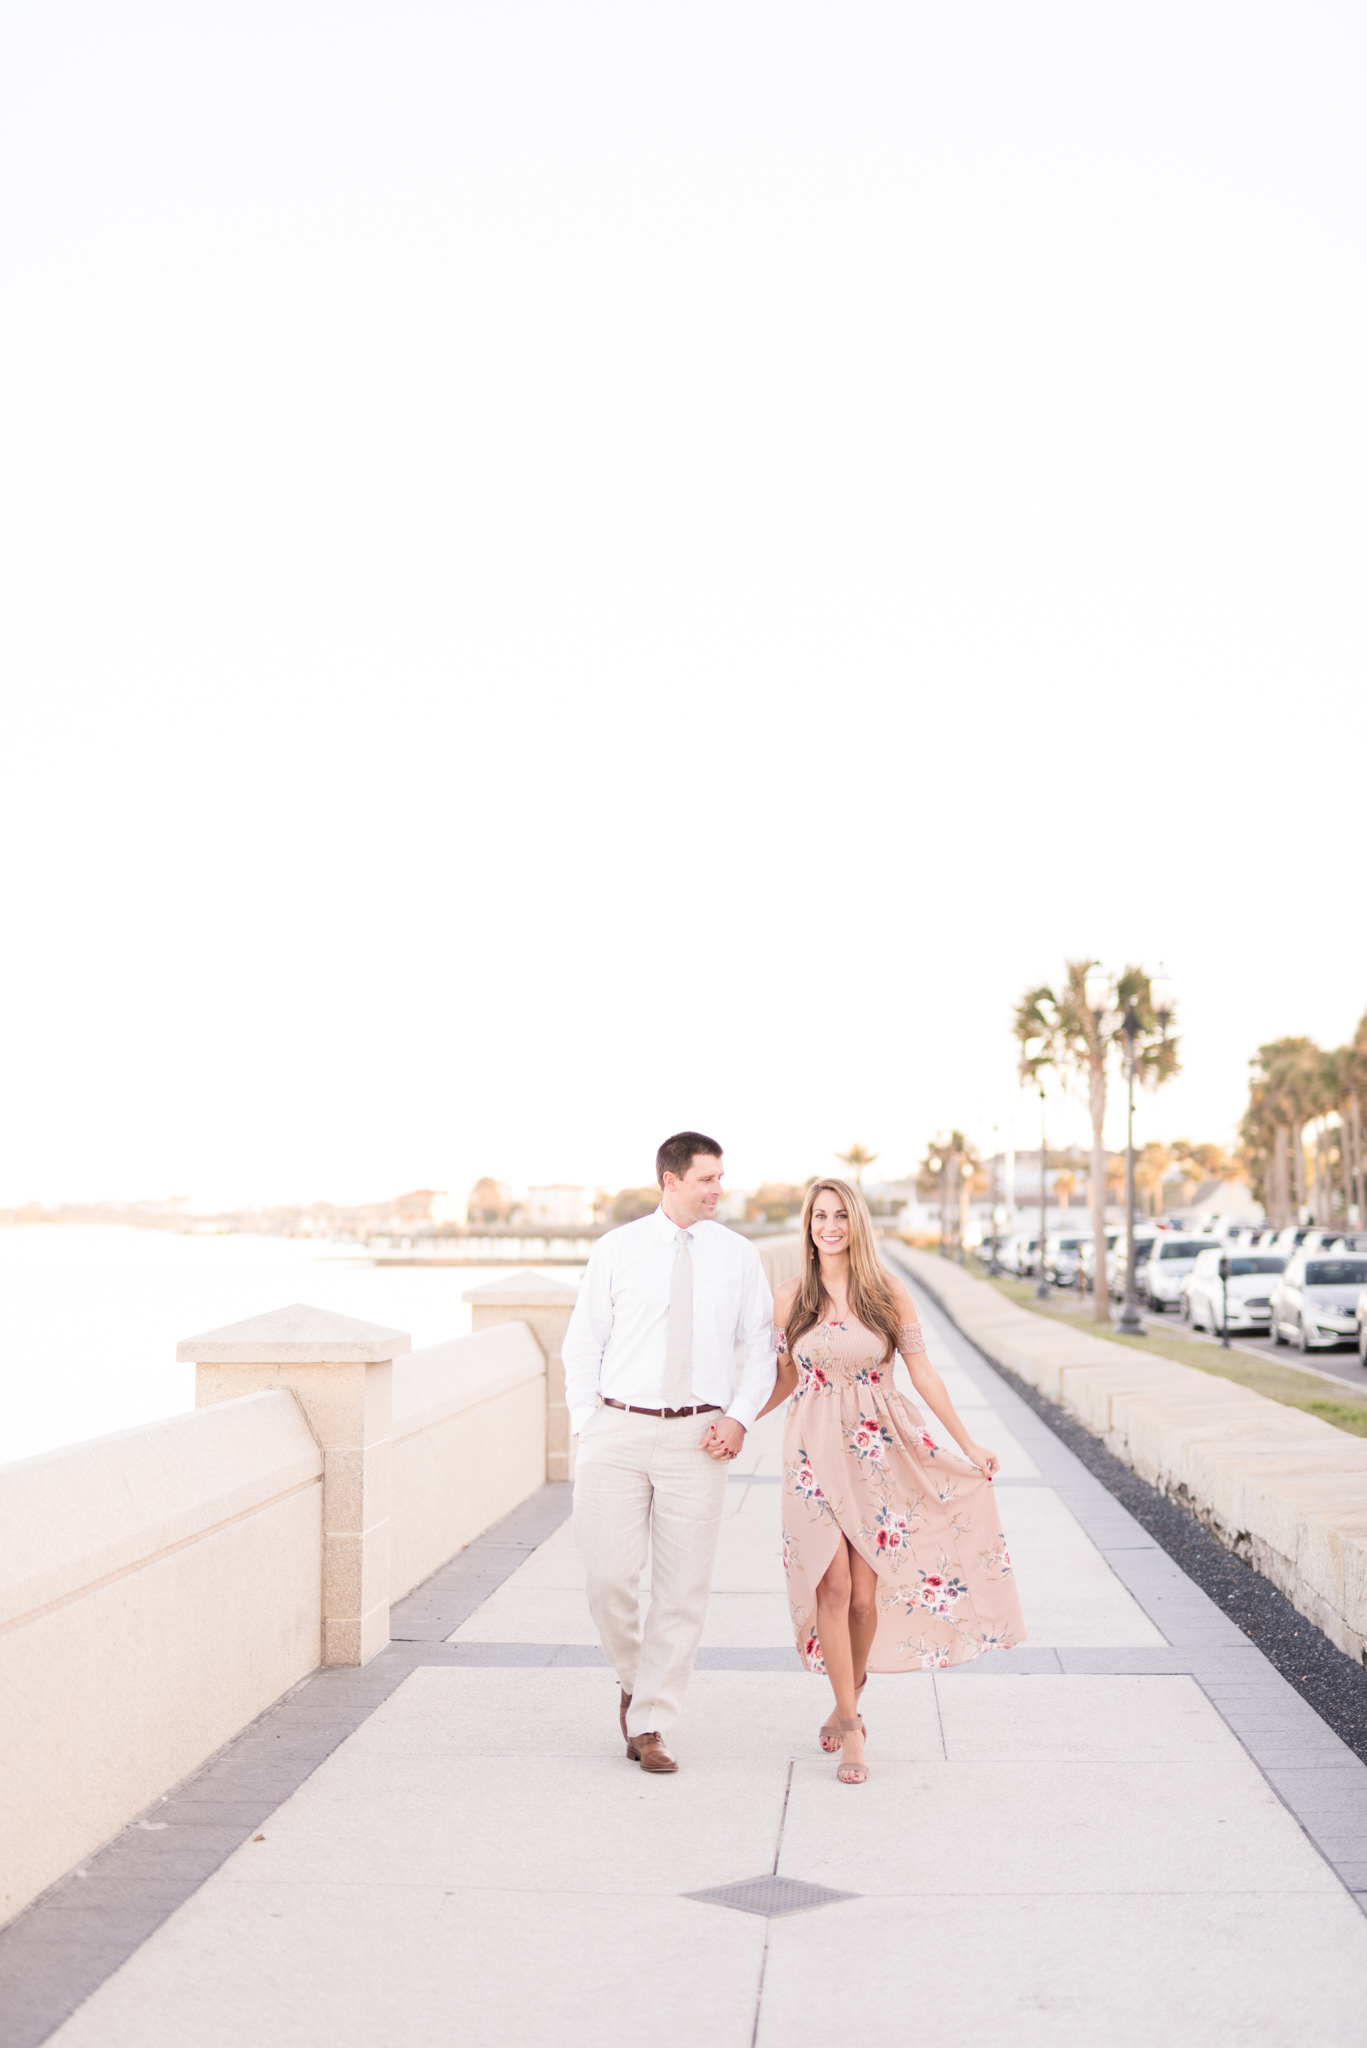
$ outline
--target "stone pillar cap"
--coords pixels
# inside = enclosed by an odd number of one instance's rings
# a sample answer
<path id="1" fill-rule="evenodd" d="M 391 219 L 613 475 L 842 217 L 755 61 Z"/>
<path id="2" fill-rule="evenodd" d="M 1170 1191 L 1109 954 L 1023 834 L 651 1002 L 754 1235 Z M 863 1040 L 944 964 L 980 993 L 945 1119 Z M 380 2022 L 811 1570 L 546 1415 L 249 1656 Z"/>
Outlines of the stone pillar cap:
<path id="1" fill-rule="evenodd" d="M 464 1302 L 474 1304 L 517 1306 L 543 1306 L 572 1305 L 577 1298 L 578 1284 L 561 1281 L 544 1274 L 526 1270 L 466 1291 L 462 1297 Z"/>
<path id="2" fill-rule="evenodd" d="M 206 1363 L 325 1363 L 381 1362 L 412 1351 L 411 1335 L 299 1302 L 178 1342 L 176 1353 L 177 1362 Z"/>

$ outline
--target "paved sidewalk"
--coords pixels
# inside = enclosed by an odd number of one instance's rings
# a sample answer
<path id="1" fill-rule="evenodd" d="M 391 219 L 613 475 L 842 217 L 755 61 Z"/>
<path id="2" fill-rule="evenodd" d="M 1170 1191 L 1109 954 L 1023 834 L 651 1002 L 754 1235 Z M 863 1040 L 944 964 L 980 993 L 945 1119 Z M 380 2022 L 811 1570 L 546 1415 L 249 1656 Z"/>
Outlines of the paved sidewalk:
<path id="1" fill-rule="evenodd" d="M 350 1731 L 302 1781 L 51 2037 L 65 2048 L 340 2048 L 671 2043 L 676 2048 L 862 2048 L 884 2030 L 909 2028 L 948 2045 L 1003 2041 L 1015 2048 L 1291 2043 L 1358 2048 L 1367 1993 L 1367 1925 L 1351 1888 L 1367 1891 L 1367 1772 L 1252 1646 L 926 1302 L 930 1348 L 979 1435 L 1004 1453 L 1001 1505 L 1032 1643 L 954 1673 L 872 1678 L 865 1698 L 871 1782 L 843 1788 L 815 1742 L 828 1691 L 796 1666 L 778 1558 L 778 1417 L 752 1432 L 731 1496 L 704 1648 L 676 1741 L 680 1775 L 652 1781 L 623 1760 L 614 1686 L 592 1639 L 563 1498 L 548 1488 L 536 1547 L 475 1546 L 399 1611 L 408 1638 L 336 1688 L 317 1680 L 213 1768 L 210 1792 L 281 1742 L 343 1701 Z M 690 1895 L 772 1875 L 851 1896 L 771 1918 Z"/>

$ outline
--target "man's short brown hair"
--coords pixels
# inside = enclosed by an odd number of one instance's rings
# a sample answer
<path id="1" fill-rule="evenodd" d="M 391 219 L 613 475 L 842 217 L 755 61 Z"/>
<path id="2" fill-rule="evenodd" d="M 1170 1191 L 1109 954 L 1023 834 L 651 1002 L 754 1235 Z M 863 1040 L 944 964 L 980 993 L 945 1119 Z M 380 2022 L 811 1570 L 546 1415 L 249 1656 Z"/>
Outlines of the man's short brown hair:
<path id="1" fill-rule="evenodd" d="M 722 1148 L 715 1140 L 695 1131 L 684 1131 L 666 1139 L 657 1152 L 656 1164 L 657 1182 L 663 1190 L 666 1171 L 681 1180 L 685 1177 L 695 1156 L 699 1153 L 722 1158 Z"/>

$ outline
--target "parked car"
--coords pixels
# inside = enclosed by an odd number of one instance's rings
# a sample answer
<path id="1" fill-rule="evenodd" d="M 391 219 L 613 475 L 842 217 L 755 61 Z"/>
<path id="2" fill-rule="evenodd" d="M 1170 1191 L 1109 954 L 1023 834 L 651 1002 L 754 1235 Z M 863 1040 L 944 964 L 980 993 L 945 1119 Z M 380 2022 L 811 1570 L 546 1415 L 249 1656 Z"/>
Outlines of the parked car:
<path id="1" fill-rule="evenodd" d="M 1193 1327 L 1218 1333 L 1223 1329 L 1227 1303 L 1229 1330 L 1267 1332 L 1272 1314 L 1270 1292 L 1273 1279 L 1284 1271 L 1288 1261 L 1278 1253 L 1237 1250 L 1222 1253 L 1218 1246 L 1202 1250 L 1184 1286 L 1183 1312 Z M 1222 1257 L 1228 1260 L 1228 1280 L 1221 1279 Z"/>
<path id="2" fill-rule="evenodd" d="M 1107 1258 L 1107 1274 L 1111 1294 L 1116 1300 L 1124 1297 L 1126 1285 L 1127 1245 L 1126 1232 L 1122 1229 L 1118 1233 L 1113 1247 Z M 1144 1288 L 1144 1271 L 1152 1245 L 1157 1237 L 1171 1234 L 1151 1222 L 1136 1226 L 1136 1291 L 1142 1299 Z"/>
<path id="3" fill-rule="evenodd" d="M 1359 1339 L 1358 1300 L 1367 1281 L 1367 1255 L 1317 1254 L 1300 1250 L 1290 1260 L 1271 1296 L 1271 1330 L 1276 1344 L 1292 1343 L 1303 1351 L 1331 1347 Z"/>
<path id="4" fill-rule="evenodd" d="M 1367 1287 L 1358 1295 L 1355 1305 L 1358 1327 L 1358 1352 L 1361 1363 L 1367 1368 Z"/>
<path id="5" fill-rule="evenodd" d="M 1095 1235 L 1088 1235 L 1083 1241 L 1080 1254 L 1083 1287 L 1089 1291 L 1093 1288 L 1095 1257 Z M 1104 1261 L 1108 1261 L 1111 1253 L 1122 1234 L 1118 1228 L 1108 1227 L 1105 1233 Z"/>
<path id="6" fill-rule="evenodd" d="M 1222 1236 L 1227 1246 L 1231 1247 L 1250 1248 L 1258 1242 L 1262 1234 L 1262 1226 L 1255 1224 L 1234 1224 L 1212 1234 Z"/>
<path id="7" fill-rule="evenodd" d="M 1017 1232 L 1005 1240 L 1000 1253 L 1000 1261 L 1007 1271 L 1022 1277 L 1033 1270 L 1033 1262 L 1038 1250 L 1038 1236 Z"/>
<path id="8" fill-rule="evenodd" d="M 1184 1283 L 1192 1272 L 1198 1258 L 1214 1248 L 1217 1259 L 1223 1248 L 1217 1240 L 1166 1232 L 1163 1237 L 1153 1242 L 1142 1280 L 1138 1284 L 1138 1292 L 1151 1310 L 1158 1313 L 1180 1306 Z"/>
<path id="9" fill-rule="evenodd" d="M 1079 1233 L 1059 1233 L 1046 1238 L 1046 1268 L 1060 1286 L 1072 1287 L 1077 1284 L 1082 1251 L 1090 1236 Z"/>
<path id="10" fill-rule="evenodd" d="M 1274 1241 L 1274 1248 L 1283 1253 L 1290 1259 L 1306 1242 L 1315 1226 L 1309 1225 L 1288 1225 L 1278 1232 Z"/>

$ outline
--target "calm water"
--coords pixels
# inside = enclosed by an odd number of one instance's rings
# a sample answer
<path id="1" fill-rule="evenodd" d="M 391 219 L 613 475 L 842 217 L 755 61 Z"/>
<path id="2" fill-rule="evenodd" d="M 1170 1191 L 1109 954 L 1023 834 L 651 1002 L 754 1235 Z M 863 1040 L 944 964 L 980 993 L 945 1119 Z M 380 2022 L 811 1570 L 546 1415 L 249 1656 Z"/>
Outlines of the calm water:
<path id="1" fill-rule="evenodd" d="M 300 1300 L 408 1332 L 416 1348 L 469 1331 L 471 1311 L 460 1299 L 466 1289 L 508 1274 L 509 1268 L 374 1268 L 341 1247 L 251 1236 L 195 1237 L 127 1227 L 0 1227 L 0 1295 L 4 1346 L 0 1395 L 0 1464 L 185 1411 L 194 1406 L 194 1367 L 174 1362 L 178 1339 Z M 545 1269 L 574 1282 L 583 1268 Z"/>

